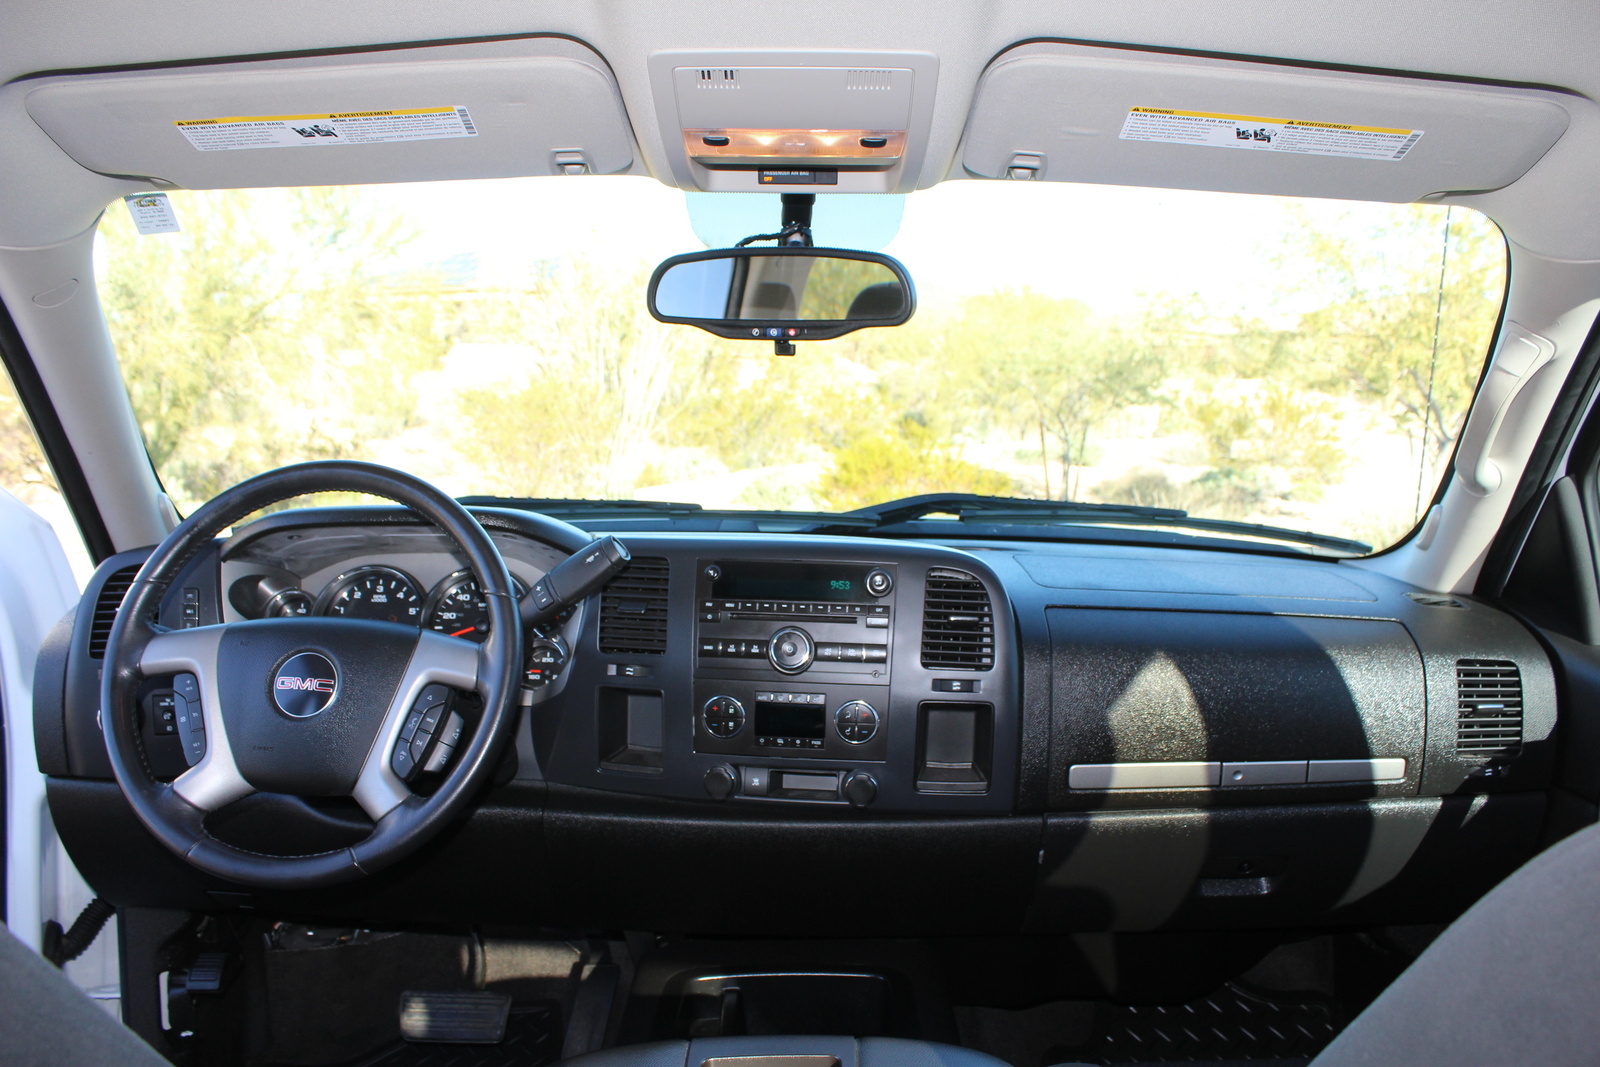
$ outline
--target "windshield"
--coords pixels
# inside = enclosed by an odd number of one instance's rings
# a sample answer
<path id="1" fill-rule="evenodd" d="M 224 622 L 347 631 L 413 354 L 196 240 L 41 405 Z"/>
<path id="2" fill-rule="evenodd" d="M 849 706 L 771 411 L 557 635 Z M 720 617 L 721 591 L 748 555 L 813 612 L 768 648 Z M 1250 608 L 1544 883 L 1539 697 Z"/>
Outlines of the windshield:
<path id="1" fill-rule="evenodd" d="M 844 511 L 918 493 L 956 493 L 1145 505 L 1389 545 L 1411 529 L 1432 499 L 1476 387 L 1505 289 L 1505 241 L 1491 222 L 1469 210 L 1027 182 L 954 181 L 904 197 L 899 233 L 881 250 L 902 260 L 918 287 L 918 311 L 908 324 L 798 346 L 797 356 L 650 319 L 643 296 L 651 268 L 668 255 L 700 248 L 682 193 L 644 177 L 563 178 L 170 194 L 180 232 L 139 235 L 120 203 L 101 222 L 97 268 L 101 300 L 153 462 L 181 511 L 256 472 L 307 458 L 360 457 L 407 469 L 458 495 L 680 501 L 722 509 Z M 815 208 L 820 233 L 830 209 L 825 194 Z"/>

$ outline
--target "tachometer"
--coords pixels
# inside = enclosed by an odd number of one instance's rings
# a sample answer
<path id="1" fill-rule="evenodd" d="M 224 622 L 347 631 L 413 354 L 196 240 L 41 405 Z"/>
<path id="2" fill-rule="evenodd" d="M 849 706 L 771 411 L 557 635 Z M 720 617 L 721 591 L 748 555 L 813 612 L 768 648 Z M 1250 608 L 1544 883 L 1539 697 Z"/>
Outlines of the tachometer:
<path id="1" fill-rule="evenodd" d="M 436 586 L 428 598 L 425 627 L 449 636 L 460 637 L 480 643 L 486 639 L 490 628 L 488 605 L 472 572 L 464 569 L 449 575 Z M 519 599 L 524 594 L 523 586 L 513 578 L 513 591 Z"/>
<path id="2" fill-rule="evenodd" d="M 395 622 L 420 626 L 423 618 L 423 602 L 415 581 L 403 572 L 389 567 L 367 566 L 348 572 L 334 579 L 318 599 L 317 614 L 362 619 Z"/>

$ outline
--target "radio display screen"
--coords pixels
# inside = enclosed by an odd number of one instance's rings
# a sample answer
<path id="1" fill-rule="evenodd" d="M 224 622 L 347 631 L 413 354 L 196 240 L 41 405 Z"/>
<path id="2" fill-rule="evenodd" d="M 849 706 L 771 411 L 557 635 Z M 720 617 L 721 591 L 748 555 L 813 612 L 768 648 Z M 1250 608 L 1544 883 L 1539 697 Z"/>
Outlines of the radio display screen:
<path id="1" fill-rule="evenodd" d="M 803 739 L 820 739 L 825 737 L 825 706 L 761 701 L 756 701 L 754 708 L 754 733 L 758 736 Z"/>
<path id="2" fill-rule="evenodd" d="M 865 590 L 864 581 L 871 567 L 847 564 L 773 563 L 755 564 L 743 561 L 720 562 L 721 576 L 712 584 L 711 596 L 718 599 L 760 601 L 869 602 L 875 599 Z"/>

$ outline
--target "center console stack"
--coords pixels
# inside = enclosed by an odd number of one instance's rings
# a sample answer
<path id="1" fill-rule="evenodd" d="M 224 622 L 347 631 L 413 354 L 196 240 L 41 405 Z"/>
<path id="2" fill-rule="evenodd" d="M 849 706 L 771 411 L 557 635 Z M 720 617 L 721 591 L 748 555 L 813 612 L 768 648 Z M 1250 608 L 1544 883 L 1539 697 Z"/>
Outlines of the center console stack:
<path id="1" fill-rule="evenodd" d="M 694 551 L 673 552 L 637 536 L 629 541 L 636 560 L 669 575 L 663 627 L 666 649 L 660 656 L 607 657 L 603 636 L 596 656 L 574 657 L 590 669 L 574 676 L 560 708 L 562 733 L 596 722 L 594 744 L 552 744 L 547 778 L 611 790 L 746 804 L 806 804 L 886 811 L 1007 811 L 1014 795 L 1017 726 L 1014 622 L 999 581 L 971 555 L 933 546 L 887 546 L 832 539 L 798 539 L 779 557 L 771 544 L 697 539 Z M 562 757 L 583 750 L 594 755 L 584 767 Z M 608 608 L 603 604 L 595 625 L 605 633 Z M 620 599 L 612 608 L 619 615 L 631 605 Z"/>

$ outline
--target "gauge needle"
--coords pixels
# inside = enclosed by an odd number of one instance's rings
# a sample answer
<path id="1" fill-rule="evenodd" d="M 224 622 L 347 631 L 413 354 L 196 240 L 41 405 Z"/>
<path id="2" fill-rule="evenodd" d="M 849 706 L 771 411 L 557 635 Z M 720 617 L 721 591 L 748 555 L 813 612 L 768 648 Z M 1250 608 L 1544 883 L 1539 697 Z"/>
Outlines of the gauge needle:
<path id="1" fill-rule="evenodd" d="M 456 637 L 465 635 L 474 631 L 478 628 L 474 625 L 452 633 L 447 636 Z"/>

